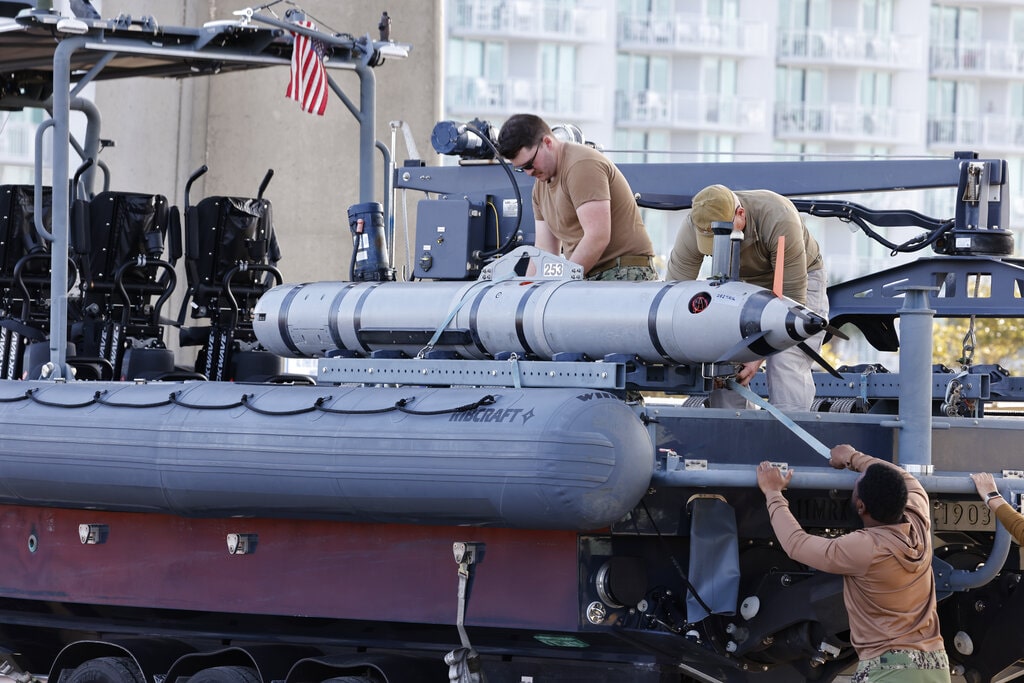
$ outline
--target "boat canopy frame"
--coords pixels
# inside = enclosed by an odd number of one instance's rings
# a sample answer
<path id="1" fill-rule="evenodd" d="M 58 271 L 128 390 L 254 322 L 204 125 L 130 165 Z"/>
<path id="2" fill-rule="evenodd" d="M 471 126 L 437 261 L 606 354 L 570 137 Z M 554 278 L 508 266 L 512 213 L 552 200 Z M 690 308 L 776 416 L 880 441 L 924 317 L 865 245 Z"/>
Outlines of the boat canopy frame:
<path id="1" fill-rule="evenodd" d="M 285 20 L 245 10 L 238 20 L 208 22 L 201 28 L 158 25 L 153 19 L 70 19 L 50 10 L 25 9 L 12 18 L 0 18 L 0 109 L 44 108 L 53 118 L 42 122 L 37 137 L 36 186 L 41 189 L 41 134 L 52 127 L 53 208 L 51 232 L 38 223 L 36 229 L 51 245 L 51 305 L 49 345 L 52 379 L 74 379 L 67 362 L 68 296 L 67 291 L 71 189 L 70 149 L 73 145 L 90 167 L 81 175 L 85 187 L 91 193 L 99 145 L 98 134 L 89 135 L 83 149 L 70 133 L 70 109 L 86 110 L 90 125 L 99 123 L 99 115 L 80 95 L 91 82 L 138 77 L 184 78 L 290 65 L 295 34 L 303 34 L 322 44 L 329 86 L 359 125 L 359 202 L 371 202 L 375 194 L 374 150 L 380 150 L 389 163 L 387 149 L 376 138 L 376 84 L 372 69 L 388 58 L 407 58 L 411 46 L 387 40 L 373 40 L 370 35 L 331 34 L 296 24 L 304 15 L 290 10 Z M 358 100 L 351 99 L 330 74 L 333 69 L 354 72 L 359 80 Z M 389 196 L 390 176 L 385 173 L 384 197 Z"/>

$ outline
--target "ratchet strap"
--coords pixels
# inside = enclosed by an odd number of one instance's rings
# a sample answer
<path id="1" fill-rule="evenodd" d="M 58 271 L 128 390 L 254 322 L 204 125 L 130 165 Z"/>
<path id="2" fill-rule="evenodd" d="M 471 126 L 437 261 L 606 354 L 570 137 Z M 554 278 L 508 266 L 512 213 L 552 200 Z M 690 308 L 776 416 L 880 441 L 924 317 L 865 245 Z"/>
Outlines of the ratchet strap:
<path id="1" fill-rule="evenodd" d="M 747 387 L 740 384 L 733 379 L 727 379 L 727 386 L 741 395 L 749 401 L 759 406 L 767 411 L 820 455 L 826 459 L 830 459 L 830 449 L 801 427 L 777 408 Z"/>
<path id="2" fill-rule="evenodd" d="M 475 545 L 470 543 L 457 542 L 452 545 L 458 568 L 459 583 L 458 590 L 457 626 L 462 646 L 446 654 L 443 661 L 449 666 L 449 680 L 458 683 L 486 683 L 486 678 L 482 670 L 479 655 L 471 645 L 464 623 L 465 609 L 469 591 L 471 566 L 476 561 L 478 549 Z"/>

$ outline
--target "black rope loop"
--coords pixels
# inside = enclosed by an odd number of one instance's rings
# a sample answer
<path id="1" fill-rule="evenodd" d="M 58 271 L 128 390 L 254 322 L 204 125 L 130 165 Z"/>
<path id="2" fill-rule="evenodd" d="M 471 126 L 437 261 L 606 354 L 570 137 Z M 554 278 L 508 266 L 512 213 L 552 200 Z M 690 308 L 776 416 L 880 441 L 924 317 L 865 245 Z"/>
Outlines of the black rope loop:
<path id="1" fill-rule="evenodd" d="M 65 404 L 45 401 L 35 395 L 39 389 L 31 389 L 26 392 L 26 397 L 38 404 L 48 407 L 73 409 L 76 408 L 84 408 L 96 404 L 99 392 L 96 392 L 90 400 L 84 402 L 73 404 Z"/>
<path id="2" fill-rule="evenodd" d="M 222 405 L 192 404 L 179 400 L 180 392 L 171 392 L 166 400 L 143 404 L 112 401 L 104 398 L 109 392 L 105 390 L 95 392 L 90 400 L 73 404 L 66 404 L 44 401 L 36 395 L 39 389 L 28 389 L 23 396 L 11 397 L 0 397 L 0 403 L 10 403 L 26 400 L 31 400 L 43 406 L 70 409 L 99 405 L 116 408 L 158 408 L 173 405 L 188 409 L 203 410 L 227 410 L 243 407 L 260 415 L 285 417 L 305 414 L 318 411 L 329 414 L 346 415 L 373 415 L 399 411 L 410 415 L 427 416 L 470 412 L 485 406 L 493 405 L 497 399 L 492 395 L 485 395 L 476 401 L 458 406 L 433 410 L 414 410 L 407 407 L 416 400 L 414 396 L 399 399 L 393 405 L 374 409 L 338 409 L 326 407 L 326 403 L 333 400 L 333 396 L 318 397 L 310 406 L 290 410 L 276 411 L 260 408 L 252 404 L 256 394 L 243 394 L 237 402 Z"/>
<path id="3" fill-rule="evenodd" d="M 363 410 L 349 409 L 339 409 L 327 408 L 321 405 L 316 406 L 320 411 L 330 414 L 353 415 L 368 415 L 392 412 L 396 410 L 400 410 L 411 401 L 415 400 L 415 397 L 399 399 L 394 405 L 383 408 Z"/>
<path id="4" fill-rule="evenodd" d="M 221 410 L 232 409 L 245 406 L 247 397 L 252 397 L 252 394 L 243 394 L 241 399 L 233 404 L 215 405 L 199 405 L 184 403 L 177 398 L 181 392 L 172 392 L 169 397 L 170 402 L 177 406 L 191 409 L 204 410 Z"/>
<path id="5" fill-rule="evenodd" d="M 169 399 L 157 402 L 145 404 L 131 403 L 126 403 L 104 400 L 103 398 L 108 392 L 104 390 L 96 392 L 95 399 L 98 404 L 109 407 L 122 408 L 152 408 L 165 407 L 172 404 L 172 400 Z"/>
<path id="6" fill-rule="evenodd" d="M 250 400 L 255 395 L 252 394 L 243 396 L 242 401 L 246 408 L 261 415 L 272 416 L 291 416 L 303 414 L 318 410 L 324 398 L 317 399 L 312 405 L 306 407 L 283 411 L 275 411 L 259 408 L 252 404 Z M 325 398 L 330 400 L 330 397 Z"/>
<path id="7" fill-rule="evenodd" d="M 427 416 L 444 414 L 469 412 L 478 409 L 479 407 L 491 405 L 496 402 L 496 398 L 492 395 L 486 395 L 477 401 L 453 408 L 449 408 L 430 411 L 418 411 L 407 409 L 403 406 L 397 408 L 402 412 L 413 415 Z"/>

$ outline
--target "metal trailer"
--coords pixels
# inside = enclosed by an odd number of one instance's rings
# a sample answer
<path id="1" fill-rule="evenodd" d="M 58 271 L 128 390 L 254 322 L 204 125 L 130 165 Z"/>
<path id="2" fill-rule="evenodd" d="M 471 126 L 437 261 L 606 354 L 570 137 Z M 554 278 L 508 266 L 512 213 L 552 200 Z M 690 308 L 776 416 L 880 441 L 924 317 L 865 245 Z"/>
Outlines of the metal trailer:
<path id="1" fill-rule="evenodd" d="M 0 25 L 4 107 L 44 106 L 53 112 L 39 131 L 53 130 L 54 187 L 8 187 L 0 252 L 0 347 L 5 367 L 0 392 L 0 672 L 21 681 L 164 683 L 504 681 L 829 681 L 853 665 L 840 579 L 789 561 L 773 536 L 752 466 L 765 455 L 800 472 L 788 494 L 799 520 L 816 534 L 839 535 L 854 527 L 848 503 L 852 474 L 826 468 L 814 444 L 849 443 L 914 471 L 930 493 L 934 510 L 936 577 L 943 633 L 956 672 L 975 682 L 1013 674 L 1024 650 L 1020 628 L 1020 555 L 974 495 L 968 471 L 996 471 L 1003 496 L 1020 506 L 1020 420 L 984 410 L 994 401 L 1020 401 L 1021 383 L 997 367 L 932 368 L 929 351 L 933 316 L 1020 317 L 1021 263 L 1012 257 L 1005 162 L 963 154 L 947 160 L 623 165 L 642 206 L 657 210 L 686 208 L 696 189 L 719 180 L 737 189 L 767 187 L 797 198 L 801 210 L 869 225 L 918 225 L 936 256 L 830 288 L 832 320 L 735 281 L 722 269 L 706 284 L 656 283 L 633 292 L 613 283 L 584 283 L 573 264 L 532 249 L 525 181 L 497 162 L 430 167 L 411 159 L 385 176 L 384 192 L 424 191 L 417 228 L 417 277 L 437 282 L 396 283 L 388 260 L 390 209 L 375 203 L 373 106 L 375 65 L 408 49 L 389 40 L 328 35 L 258 14 L 193 30 L 128 20 L 75 19 L 31 9 Z M 77 95 L 91 80 L 141 75 L 182 77 L 289 64 L 295 32 L 321 41 L 334 69 L 354 71 L 360 82 L 358 104 L 330 83 L 360 123 L 360 202 L 349 213 L 355 249 L 350 283 L 285 285 L 263 196 L 184 205 L 184 219 L 157 197 L 110 196 L 127 209 L 113 222 L 92 188 L 100 150 L 97 112 Z M 716 379 L 729 378 L 733 361 L 780 348 L 778 328 L 834 331 L 843 322 L 858 326 L 878 348 L 901 351 L 899 374 L 868 366 L 816 374 L 819 409 L 782 422 L 769 411 L 728 411 L 700 405 Z M 959 209 L 949 222 L 814 197 L 918 187 L 956 187 Z M 195 326 L 183 325 L 183 339 L 202 347 L 205 363 L 181 368 L 162 343 L 161 306 L 176 283 L 177 260 L 183 258 Z M 281 372 L 281 355 L 319 357 L 314 382 Z M 83 145 L 69 135 L 69 109 L 86 111 L 90 125 Z M 602 334 L 599 315 L 630 318 L 619 335 Z M 523 255 L 544 261 L 541 279 L 519 274 Z M 984 302 L 967 294 L 981 275 L 993 285 Z M 236 239 L 252 249 L 210 257 Z M 72 174 L 68 148 L 78 149 L 84 163 Z M 573 302 L 586 302 L 589 316 L 572 319 Z M 481 133 L 478 123 L 454 127 L 460 136 Z M 699 325 L 703 345 L 683 343 Z"/>

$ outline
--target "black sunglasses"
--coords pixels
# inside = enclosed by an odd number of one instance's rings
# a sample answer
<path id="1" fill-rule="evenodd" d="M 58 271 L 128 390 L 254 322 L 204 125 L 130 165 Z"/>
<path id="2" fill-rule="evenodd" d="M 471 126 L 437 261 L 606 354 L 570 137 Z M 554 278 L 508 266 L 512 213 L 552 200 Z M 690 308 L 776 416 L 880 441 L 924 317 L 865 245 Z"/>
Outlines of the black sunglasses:
<path id="1" fill-rule="evenodd" d="M 534 154 L 529 161 L 524 164 L 520 166 L 514 167 L 514 171 L 522 173 L 528 171 L 533 170 L 536 157 L 539 152 L 540 147 L 542 143 L 537 143 L 537 148 Z"/>

